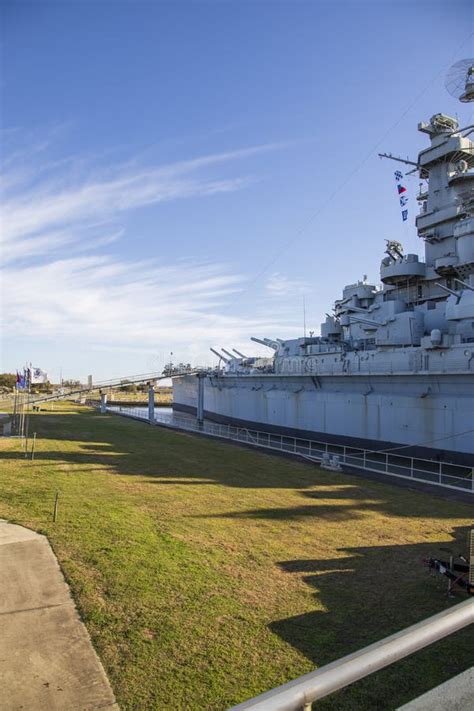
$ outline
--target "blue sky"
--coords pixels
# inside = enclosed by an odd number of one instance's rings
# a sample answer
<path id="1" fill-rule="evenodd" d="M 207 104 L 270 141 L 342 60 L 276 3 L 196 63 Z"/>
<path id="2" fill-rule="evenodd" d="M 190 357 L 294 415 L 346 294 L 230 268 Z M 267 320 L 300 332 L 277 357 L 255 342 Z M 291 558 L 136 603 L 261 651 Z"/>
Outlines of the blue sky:
<path id="1" fill-rule="evenodd" d="M 173 351 L 174 359 L 212 364 L 209 346 L 235 347 L 250 353 L 249 336 L 302 336 L 304 295 L 308 329 L 316 330 L 344 285 L 367 275 L 376 284 L 385 239 L 401 239 L 408 251 L 423 251 L 414 231 L 416 178 L 407 180 L 411 198 L 409 225 L 402 225 L 393 182 L 394 163 L 377 158 L 377 150 L 415 158 L 427 139 L 416 131 L 417 122 L 441 110 L 467 122 L 469 111 L 446 93 L 443 78 L 451 63 L 474 54 L 472 4 L 463 0 L 418 2 L 201 2 L 27 2 L 3 0 L 2 8 L 1 113 L 3 174 L 2 297 L 3 338 L 0 369 L 11 371 L 31 361 L 52 376 L 102 378 L 160 369 Z"/>

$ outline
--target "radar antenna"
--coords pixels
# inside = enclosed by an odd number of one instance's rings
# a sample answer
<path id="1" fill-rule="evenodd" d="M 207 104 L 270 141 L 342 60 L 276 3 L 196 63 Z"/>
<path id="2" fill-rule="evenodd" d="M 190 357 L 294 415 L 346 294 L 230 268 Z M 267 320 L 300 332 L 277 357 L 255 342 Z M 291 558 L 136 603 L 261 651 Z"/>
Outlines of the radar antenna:
<path id="1" fill-rule="evenodd" d="M 450 68 L 447 74 L 445 82 L 445 86 L 449 94 L 463 103 L 474 101 L 474 58 L 468 58 L 459 61 Z"/>

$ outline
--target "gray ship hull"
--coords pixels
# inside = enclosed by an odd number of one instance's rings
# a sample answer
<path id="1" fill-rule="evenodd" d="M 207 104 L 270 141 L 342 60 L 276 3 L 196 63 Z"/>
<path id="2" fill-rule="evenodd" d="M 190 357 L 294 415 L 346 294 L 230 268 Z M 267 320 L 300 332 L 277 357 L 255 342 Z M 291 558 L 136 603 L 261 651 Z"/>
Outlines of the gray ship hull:
<path id="1" fill-rule="evenodd" d="M 417 200 L 421 209 L 416 218 L 417 233 L 424 243 L 424 261 L 416 253 L 405 254 L 400 242 L 388 239 L 380 266 L 380 285 L 368 282 L 366 278 L 345 286 L 319 330 L 297 338 L 273 338 L 252 336 L 251 340 L 267 348 L 267 357 L 246 355 L 236 350 L 210 348 L 219 361 L 213 369 L 200 369 L 192 376 L 189 366 L 168 364 L 174 387 L 174 409 L 203 413 L 208 419 L 317 440 L 370 449 L 390 449 L 414 457 L 435 457 L 456 463 L 474 465 L 474 149 L 471 125 L 461 128 L 457 119 L 438 112 L 417 128 L 429 137 L 430 145 L 419 153 L 417 161 L 407 161 L 417 169 L 421 183 Z M 396 191 L 402 208 L 408 203 L 403 171 L 394 171 Z M 474 100 L 474 67 L 469 66 L 465 74 L 466 90 L 461 101 Z M 408 215 L 407 208 L 402 213 L 404 222 Z"/>
<path id="2" fill-rule="evenodd" d="M 407 447 L 397 453 L 421 457 L 436 457 L 462 464 L 474 465 L 474 435 L 472 431 L 474 420 L 474 382 L 471 374 L 461 375 L 397 375 L 315 377 L 302 375 L 296 376 L 256 375 L 209 375 L 204 378 L 204 412 L 207 419 L 323 441 L 373 449 L 392 447 Z M 173 409 L 197 413 L 198 378 L 191 374 L 173 378 Z"/>

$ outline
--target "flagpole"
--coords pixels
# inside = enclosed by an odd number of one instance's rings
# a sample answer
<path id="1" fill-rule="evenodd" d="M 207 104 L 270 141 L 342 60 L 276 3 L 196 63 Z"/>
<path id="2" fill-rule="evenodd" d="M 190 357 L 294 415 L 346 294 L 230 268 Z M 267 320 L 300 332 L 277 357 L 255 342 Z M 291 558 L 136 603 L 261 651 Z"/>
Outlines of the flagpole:
<path id="1" fill-rule="evenodd" d="M 26 402 L 26 395 L 25 391 L 27 386 L 27 366 L 23 366 L 23 384 L 21 402 L 22 407 L 21 410 L 22 414 L 21 419 L 21 430 L 22 446 L 25 450 L 25 436 L 26 414 L 25 406 Z"/>
<path id="2" fill-rule="evenodd" d="M 15 433 L 17 430 L 17 402 L 18 392 L 17 383 L 15 383 L 14 399 L 13 406 L 12 420 L 13 430 Z"/>
<path id="3" fill-rule="evenodd" d="M 23 378 L 20 382 L 21 392 L 19 393 L 20 401 L 20 429 L 21 445 L 24 449 L 24 439 L 23 441 L 24 436 L 24 368 L 23 370 L 23 375 L 19 377 Z"/>
<path id="4" fill-rule="evenodd" d="M 19 395 L 19 435 L 21 439 L 22 448 L 24 444 L 23 440 L 24 432 L 24 395 L 23 390 Z"/>
<path id="5" fill-rule="evenodd" d="M 31 381 L 31 368 L 27 367 L 26 372 L 26 382 L 27 386 L 26 401 L 25 429 L 25 457 L 27 457 L 28 451 L 28 445 L 29 423 L 29 405 L 30 401 Z"/>

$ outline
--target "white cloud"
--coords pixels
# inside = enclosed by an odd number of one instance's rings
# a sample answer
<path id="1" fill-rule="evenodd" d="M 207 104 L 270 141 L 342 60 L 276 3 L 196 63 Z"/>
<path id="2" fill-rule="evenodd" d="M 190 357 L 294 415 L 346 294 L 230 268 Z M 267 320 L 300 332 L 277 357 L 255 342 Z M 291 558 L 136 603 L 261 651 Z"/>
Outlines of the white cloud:
<path id="1" fill-rule="evenodd" d="M 274 297 L 289 297 L 299 295 L 303 295 L 310 290 L 310 286 L 307 281 L 296 279 L 291 279 L 279 272 L 275 272 L 270 274 L 265 283 L 265 288 L 268 294 Z"/>
<path id="2" fill-rule="evenodd" d="M 142 352 L 157 349 L 174 350 L 179 358 L 202 361 L 210 345 L 242 347 L 248 343 L 250 335 L 279 331 L 282 323 L 256 316 L 248 319 L 222 307 L 233 296 L 238 294 L 244 282 L 242 276 L 230 273 L 223 264 L 183 264 L 172 266 L 136 262 L 129 264 L 103 256 L 77 258 L 58 260 L 45 265 L 11 268 L 4 276 L 5 310 L 10 316 L 3 327 L 6 337 L 22 332 L 31 339 L 42 338 L 64 342 L 76 342 L 84 347 L 135 348 L 139 344 Z M 209 362 L 211 358 L 208 354 L 204 362 Z"/>
<path id="3" fill-rule="evenodd" d="M 111 216 L 119 217 L 121 213 L 155 203 L 198 196 L 205 196 L 237 190 L 249 184 L 250 178 L 213 179 L 192 175 L 205 168 L 248 157 L 277 148 L 276 144 L 266 144 L 249 148 L 210 155 L 151 168 L 139 167 L 132 162 L 117 165 L 107 170 L 108 176 L 91 174 L 85 179 L 65 188 L 69 175 L 74 175 L 74 170 L 54 173 L 54 168 L 60 168 L 72 162 L 65 160 L 49 162 L 45 161 L 37 165 L 35 172 L 23 151 L 19 164 L 6 159 L 6 167 L 1 182 L 3 197 L 2 216 L 2 242 L 9 242 L 16 239 L 53 229 L 62 224 L 82 224 L 90 220 L 105 219 Z M 45 172 L 48 178 L 28 186 L 34 176 L 39 176 Z M 32 162 L 39 148 L 35 147 L 29 157 Z"/>
<path id="4" fill-rule="evenodd" d="M 182 262 L 175 264 L 126 259 L 105 249 L 121 237 L 124 228 L 119 224 L 123 213 L 149 204 L 191 197 L 215 195 L 239 189 L 247 184 L 248 178 L 210 176 L 208 172 L 216 166 L 248 157 L 276 147 L 264 145 L 151 168 L 122 164 L 108 169 L 107 176 L 95 174 L 79 181 L 67 161 L 50 162 L 44 171 L 43 164 L 31 171 L 40 150 L 22 156 L 30 164 L 28 170 L 14 161 L 8 165 L 4 180 L 1 241 L 3 302 L 2 307 L 3 332 L 10 341 L 20 334 L 32 344 L 37 340 L 65 343 L 87 349 L 131 350 L 140 347 L 147 353 L 158 346 L 172 349 L 186 359 L 201 358 L 210 345 L 241 346 L 254 333 L 278 332 L 282 325 L 262 317 L 245 318 L 227 307 L 243 288 L 246 279 L 223 264 Z M 267 286 L 269 293 L 282 291 L 282 275 L 275 275 L 274 283 Z M 70 173 L 77 179 L 71 185 Z"/>

